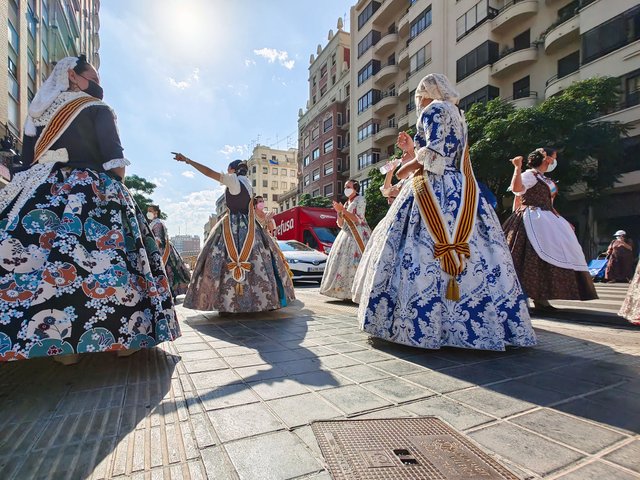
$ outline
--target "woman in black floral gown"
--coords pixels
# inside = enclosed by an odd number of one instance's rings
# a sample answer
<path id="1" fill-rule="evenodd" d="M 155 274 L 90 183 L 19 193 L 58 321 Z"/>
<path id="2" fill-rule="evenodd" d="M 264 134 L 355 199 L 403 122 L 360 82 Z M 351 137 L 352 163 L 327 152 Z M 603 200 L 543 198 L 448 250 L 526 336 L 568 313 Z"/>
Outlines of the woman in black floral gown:
<path id="1" fill-rule="evenodd" d="M 23 164 L 31 165 L 29 169 L 15 175 L 10 184 L 0 191 L 0 362 L 52 355 L 64 363 L 74 363 L 79 353 L 107 351 L 133 351 L 179 337 L 180 332 L 161 255 L 149 226 L 122 181 L 128 161 L 124 158 L 112 109 L 101 101 L 102 91 L 96 70 L 82 56 L 61 59 L 29 107 L 23 146 Z"/>

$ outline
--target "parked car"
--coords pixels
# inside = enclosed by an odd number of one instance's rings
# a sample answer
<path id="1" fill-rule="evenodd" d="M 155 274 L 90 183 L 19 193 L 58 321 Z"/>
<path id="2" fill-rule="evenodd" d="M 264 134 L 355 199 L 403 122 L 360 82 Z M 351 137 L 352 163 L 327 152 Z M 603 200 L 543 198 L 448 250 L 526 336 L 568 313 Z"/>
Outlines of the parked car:
<path id="1" fill-rule="evenodd" d="M 295 240 L 276 240 L 286 259 L 293 274 L 293 281 L 305 280 L 321 282 L 328 257 L 327 255 L 309 247 Z"/>

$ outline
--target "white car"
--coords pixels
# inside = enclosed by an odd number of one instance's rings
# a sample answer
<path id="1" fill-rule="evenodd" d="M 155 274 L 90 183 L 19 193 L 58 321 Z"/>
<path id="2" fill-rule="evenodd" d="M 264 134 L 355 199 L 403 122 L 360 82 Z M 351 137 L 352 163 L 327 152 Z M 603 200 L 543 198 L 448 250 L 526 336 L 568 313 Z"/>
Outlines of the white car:
<path id="1" fill-rule="evenodd" d="M 311 248 L 298 241 L 292 240 L 276 240 L 288 263 L 290 268 L 294 274 L 293 281 L 306 280 L 321 282 L 328 257 L 328 255 Z"/>

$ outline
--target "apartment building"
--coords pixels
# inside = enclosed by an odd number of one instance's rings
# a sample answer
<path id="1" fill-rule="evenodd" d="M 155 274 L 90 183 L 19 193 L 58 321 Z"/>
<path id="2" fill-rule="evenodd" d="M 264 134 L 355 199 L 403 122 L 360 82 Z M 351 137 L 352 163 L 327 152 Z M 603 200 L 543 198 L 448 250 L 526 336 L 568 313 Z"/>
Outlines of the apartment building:
<path id="1" fill-rule="evenodd" d="M 200 237 L 196 235 L 175 235 L 170 239 L 177 251 L 181 254 L 190 254 L 194 252 L 198 253 L 200 250 Z"/>
<path id="2" fill-rule="evenodd" d="M 351 176 L 359 179 L 366 190 L 369 169 L 380 167 L 393 151 L 397 133 L 415 124 L 414 91 L 421 78 L 428 73 L 442 72 L 455 82 L 461 95 L 460 108 L 467 109 L 474 103 L 501 97 L 520 107 L 531 106 L 563 90 L 575 81 L 599 75 L 619 76 L 624 98 L 619 110 L 604 118 L 631 124 L 630 138 L 625 140 L 628 146 L 628 170 L 612 192 L 620 201 L 619 209 L 597 212 L 581 213 L 581 202 L 575 203 L 576 222 L 593 226 L 593 242 L 613 228 L 626 228 L 640 237 L 640 172 L 637 159 L 640 152 L 640 7 L 637 0 L 370 0 L 360 0 L 351 10 L 352 67 L 351 72 Z"/>
<path id="3" fill-rule="evenodd" d="M 86 54 L 89 61 L 98 68 L 100 64 L 98 51 L 100 46 L 99 33 L 99 0 L 4 0 L 0 9 L 0 23 L 9 27 L 0 31 L 0 58 L 6 58 L 8 68 L 0 73 L 0 91 L 5 93 L 0 95 L 0 139 L 2 139 L 0 150 L 0 185 L 6 183 L 9 178 L 14 152 L 19 152 L 21 146 L 22 126 L 28 106 L 41 84 L 47 77 L 56 61 L 66 56 Z"/>
<path id="4" fill-rule="evenodd" d="M 336 33 L 329 31 L 327 44 L 324 48 L 319 44 L 315 55 L 310 55 L 309 78 L 309 95 L 305 113 L 300 109 L 298 122 L 299 142 L 299 161 L 301 168 L 299 193 L 305 193 L 315 196 L 323 196 L 336 200 L 341 199 L 344 182 L 349 178 L 350 164 L 350 107 L 349 103 L 350 85 L 350 57 L 351 41 L 350 34 L 344 31 L 342 19 L 338 19 Z M 293 196 L 289 194 L 284 197 L 288 199 Z M 281 207 L 287 206 L 285 201 Z"/>
<path id="5" fill-rule="evenodd" d="M 297 188 L 298 180 L 297 149 L 293 148 L 286 150 L 275 149 L 262 145 L 257 145 L 253 150 L 251 157 L 247 161 L 249 169 L 248 176 L 252 183 L 254 194 L 262 196 L 265 201 L 265 207 L 270 211 L 279 212 L 278 196 Z"/>

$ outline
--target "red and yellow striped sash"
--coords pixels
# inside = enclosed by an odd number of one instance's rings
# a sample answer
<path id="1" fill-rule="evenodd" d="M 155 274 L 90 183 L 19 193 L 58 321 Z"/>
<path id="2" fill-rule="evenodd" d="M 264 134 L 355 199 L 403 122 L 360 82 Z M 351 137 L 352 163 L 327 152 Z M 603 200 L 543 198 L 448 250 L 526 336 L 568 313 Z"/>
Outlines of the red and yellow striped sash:
<path id="1" fill-rule="evenodd" d="M 442 270 L 451 276 L 448 284 L 446 298 L 457 302 L 460 298 L 459 289 L 456 279 L 465 269 L 465 259 L 470 257 L 470 250 L 468 242 L 473 230 L 476 218 L 478 203 L 478 196 L 477 185 L 471 164 L 468 143 L 465 147 L 462 165 L 463 183 L 461 202 L 456 220 L 453 241 L 451 241 L 445 221 L 430 184 L 425 179 L 423 175 L 416 176 L 413 181 L 414 190 L 421 215 L 435 241 L 434 257 L 440 260 Z"/>
<path id="2" fill-rule="evenodd" d="M 354 222 L 346 216 L 343 216 L 343 220 L 347 225 L 351 233 L 354 238 L 359 249 L 361 254 L 364 252 L 365 246 L 364 242 Z"/>
<path id="3" fill-rule="evenodd" d="M 36 163 L 45 152 L 55 143 L 81 111 L 90 104 L 98 104 L 102 103 L 96 98 L 89 96 L 81 96 L 62 105 L 55 113 L 47 125 L 46 125 L 36 143 L 34 150 L 34 158 L 33 163 Z"/>
<path id="4" fill-rule="evenodd" d="M 244 282 L 247 272 L 251 271 L 252 265 L 248 261 L 250 255 L 254 244 L 255 234 L 255 212 L 253 204 L 253 200 L 249 202 L 248 223 L 248 229 L 246 237 L 239 255 L 231 230 L 230 219 L 230 213 L 228 212 L 223 219 L 223 236 L 228 257 L 232 260 L 227 264 L 227 268 L 232 274 L 233 278 L 236 282 L 236 293 L 241 296 L 244 292 L 242 282 Z"/>

